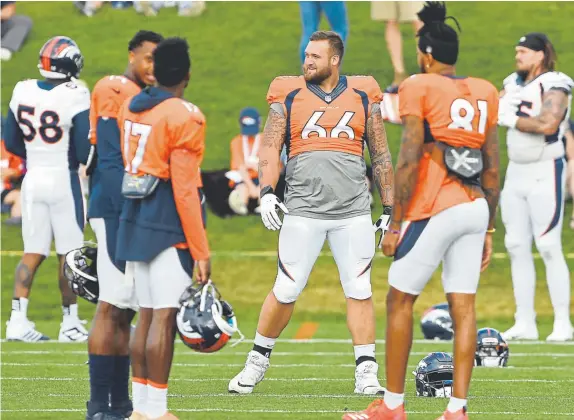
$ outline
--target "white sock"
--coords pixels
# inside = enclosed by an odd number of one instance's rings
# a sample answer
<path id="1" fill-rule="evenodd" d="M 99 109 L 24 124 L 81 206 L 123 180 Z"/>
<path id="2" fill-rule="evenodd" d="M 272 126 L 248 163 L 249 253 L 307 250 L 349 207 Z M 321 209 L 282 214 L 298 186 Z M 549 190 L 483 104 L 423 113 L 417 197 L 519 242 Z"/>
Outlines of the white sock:
<path id="1" fill-rule="evenodd" d="M 138 382 L 132 380 L 132 392 L 133 410 L 144 415 L 147 411 L 146 403 L 147 401 L 147 381 L 139 379 L 138 378 Z"/>
<path id="2" fill-rule="evenodd" d="M 384 402 L 387 407 L 392 410 L 396 409 L 398 407 L 404 403 L 404 393 L 400 394 L 387 391 L 386 391 L 384 395 Z"/>
<path id="3" fill-rule="evenodd" d="M 551 301 L 554 309 L 555 321 L 566 323 L 570 323 L 570 276 L 568 268 L 561 249 L 556 249 L 542 254 L 546 268 L 546 275 Z"/>
<path id="4" fill-rule="evenodd" d="M 27 319 L 27 315 L 28 299 L 23 297 L 21 298 L 14 298 L 12 301 L 12 306 L 11 319 L 20 320 Z"/>
<path id="5" fill-rule="evenodd" d="M 451 397 L 449 403 L 447 407 L 447 411 L 454 413 L 460 410 L 467 405 L 467 399 L 461 399 L 453 397 Z"/>
<path id="6" fill-rule="evenodd" d="M 361 357 L 370 357 L 375 358 L 375 344 L 373 343 L 374 344 L 356 345 L 354 346 L 354 350 L 355 360 L 357 360 Z"/>
<path id="7" fill-rule="evenodd" d="M 276 338 L 272 338 L 266 337 L 256 332 L 256 335 L 254 340 L 254 344 L 255 346 L 259 346 L 269 350 L 269 352 L 265 356 L 269 358 L 271 351 L 273 348 L 275 344 L 276 340 Z"/>
<path id="8" fill-rule="evenodd" d="M 167 413 L 167 391 L 168 393 L 167 385 L 161 388 L 157 388 L 153 386 L 148 383 L 147 388 L 147 399 L 146 410 L 145 414 L 151 419 L 155 419 L 160 417 Z"/>
<path id="9" fill-rule="evenodd" d="M 536 314 L 534 309 L 535 287 L 535 270 L 533 257 L 531 251 L 527 248 L 515 249 L 510 252 L 512 280 L 516 305 L 516 313 L 515 315 L 516 323 L 524 323 L 531 324 L 535 323 Z"/>
<path id="10" fill-rule="evenodd" d="M 78 305 L 76 304 L 72 304 L 68 306 L 62 306 L 63 314 L 63 321 L 66 322 L 73 322 L 79 319 L 78 316 Z"/>

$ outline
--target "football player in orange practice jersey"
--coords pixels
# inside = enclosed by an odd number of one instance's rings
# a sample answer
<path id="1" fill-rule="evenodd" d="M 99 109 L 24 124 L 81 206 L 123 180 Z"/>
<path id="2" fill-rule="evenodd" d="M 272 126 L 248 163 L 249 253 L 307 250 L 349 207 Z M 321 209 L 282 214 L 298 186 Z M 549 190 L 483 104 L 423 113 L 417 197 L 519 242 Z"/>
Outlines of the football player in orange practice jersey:
<path id="1" fill-rule="evenodd" d="M 467 420 L 466 401 L 473 367 L 476 344 L 475 296 L 481 271 L 488 265 L 491 254 L 495 217 L 499 194 L 499 157 L 497 131 L 498 95 L 496 88 L 485 80 L 454 75 L 458 52 L 458 36 L 456 30 L 445 24 L 446 10 L 443 2 L 428 2 L 418 14 L 424 25 L 418 33 L 418 60 L 423 74 L 412 76 L 401 84 L 399 90 L 400 112 L 404 126 L 401 149 L 396 169 L 394 204 L 390 228 L 383 240 L 383 252 L 394 259 L 389 271 L 390 288 L 387 299 L 386 372 L 387 382 L 384 400 L 375 401 L 365 412 L 344 415 L 344 419 L 406 419 L 404 408 L 405 377 L 412 339 L 413 304 L 442 260 L 443 264 L 442 280 L 454 324 L 454 384 L 428 384 L 443 390 L 437 394 L 451 396 L 447 409 L 440 420 Z"/>
<path id="2" fill-rule="evenodd" d="M 154 73 L 158 86 L 146 89 L 123 104 L 117 121 L 122 133 L 122 149 L 125 167 L 121 193 L 126 197 L 120 218 L 117 258 L 126 262 L 126 277 L 133 276 L 140 313 L 131 346 L 134 412 L 132 419 L 176 419 L 174 415 L 167 411 L 167 386 L 173 355 L 177 312 L 181 295 L 191 283 L 194 265 L 197 265 L 197 282 L 206 283 L 210 276 L 210 255 L 202 215 L 199 191 L 199 168 L 204 151 L 205 118 L 198 107 L 182 99 L 190 77 L 191 62 L 186 41 L 179 38 L 170 38 L 161 42 L 154 51 Z"/>
<path id="3" fill-rule="evenodd" d="M 270 109 L 261 145 L 259 167 L 261 190 L 261 216 L 266 227 L 271 230 L 281 229 L 278 248 L 278 269 L 275 285 L 263 304 L 253 347 L 244 369 L 229 382 L 229 392 L 248 394 L 263 379 L 275 341 L 290 320 L 297 299 L 307 283 L 308 276 L 327 238 L 336 262 L 347 305 L 347 323 L 352 336 L 356 361 L 355 393 L 376 394 L 384 391 L 377 379 L 378 365 L 375 358 L 375 326 L 370 277 L 372 260 L 375 253 L 375 230 L 372 226 L 369 191 L 365 177 L 366 167 L 363 156 L 364 142 L 368 144 L 375 182 L 380 193 L 384 210 L 380 227 L 386 229 L 392 205 L 392 164 L 380 107 L 382 92 L 372 76 L 340 76 L 339 68 L 344 52 L 343 42 L 336 33 L 319 31 L 313 34 L 305 51 L 304 76 L 278 76 L 271 84 L 267 97 Z M 285 204 L 273 193 L 280 175 L 279 158 L 284 143 L 287 149 Z M 283 224 L 276 210 L 277 206 L 285 213 Z"/>
<path id="4" fill-rule="evenodd" d="M 133 286 L 124 281 L 125 262 L 116 260 L 116 244 L 119 219 L 123 203 L 121 188 L 124 169 L 120 143 L 120 130 L 117 123 L 118 114 L 122 104 L 127 98 L 138 93 L 147 85 L 154 84 L 152 52 L 163 37 L 155 32 L 140 30 L 128 43 L 128 66 L 122 76 L 107 76 L 98 81 L 93 90 L 90 113 L 90 125 L 91 159 L 88 165 L 90 176 L 90 192 L 87 217 L 96 236 L 98 247 L 97 269 L 99 288 L 98 304 L 88 341 L 90 376 L 90 395 L 87 417 L 97 419 L 98 414 L 109 416 L 114 415 L 128 417 L 132 410 L 132 404 L 129 397 L 129 345 L 131 322 L 137 309 Z"/>

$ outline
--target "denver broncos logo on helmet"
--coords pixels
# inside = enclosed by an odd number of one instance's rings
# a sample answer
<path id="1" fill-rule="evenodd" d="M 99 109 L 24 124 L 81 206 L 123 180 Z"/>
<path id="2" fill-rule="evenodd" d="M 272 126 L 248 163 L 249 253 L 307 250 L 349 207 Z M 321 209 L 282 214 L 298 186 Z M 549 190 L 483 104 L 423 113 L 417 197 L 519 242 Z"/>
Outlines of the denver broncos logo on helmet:
<path id="1" fill-rule="evenodd" d="M 54 79 L 67 79 L 73 77 L 78 78 L 83 66 L 83 56 L 77 44 L 70 38 L 63 36 L 56 36 L 47 41 L 40 50 L 38 68 L 43 77 Z"/>

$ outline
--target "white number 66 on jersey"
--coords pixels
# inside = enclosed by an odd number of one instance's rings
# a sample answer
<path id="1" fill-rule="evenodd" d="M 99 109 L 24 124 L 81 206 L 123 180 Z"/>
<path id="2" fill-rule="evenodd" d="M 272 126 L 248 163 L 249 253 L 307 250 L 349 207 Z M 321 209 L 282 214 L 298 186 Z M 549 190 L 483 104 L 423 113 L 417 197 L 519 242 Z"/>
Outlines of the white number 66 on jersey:
<path id="1" fill-rule="evenodd" d="M 302 139 L 309 139 L 312 133 L 316 133 L 316 137 L 329 138 L 339 138 L 341 133 L 345 133 L 348 139 L 352 140 L 355 138 L 355 134 L 352 128 L 347 125 L 353 117 L 355 113 L 350 111 L 345 112 L 343 116 L 329 134 L 326 129 L 318 124 L 319 120 L 326 111 L 315 111 L 303 128 L 301 135 Z"/>

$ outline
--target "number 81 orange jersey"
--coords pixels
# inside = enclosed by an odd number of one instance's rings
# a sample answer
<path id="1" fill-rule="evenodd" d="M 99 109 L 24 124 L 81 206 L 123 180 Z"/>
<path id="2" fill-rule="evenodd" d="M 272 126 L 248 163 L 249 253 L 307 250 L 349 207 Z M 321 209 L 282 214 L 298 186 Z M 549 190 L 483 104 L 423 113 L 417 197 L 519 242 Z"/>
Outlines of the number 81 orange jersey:
<path id="1" fill-rule="evenodd" d="M 282 103 L 287 119 L 287 133 L 286 144 L 289 159 L 304 152 L 317 151 L 339 151 L 359 156 L 363 156 L 363 146 L 365 138 L 366 122 L 370 113 L 372 104 L 380 102 L 383 96 L 379 86 L 372 76 L 341 76 L 338 84 L 334 90 L 328 94 L 322 91 L 319 86 L 307 83 L 302 76 L 279 76 L 271 83 L 267 96 L 268 103 Z"/>
<path id="2" fill-rule="evenodd" d="M 480 148 L 484 142 L 487 130 L 492 127 L 497 125 L 498 113 L 498 91 L 491 83 L 483 79 L 470 77 L 450 76 L 435 74 L 418 74 L 412 76 L 401 83 L 399 90 L 399 109 L 401 117 L 409 115 L 416 116 L 424 120 L 426 128 L 426 134 L 425 143 L 437 140 L 455 147 L 463 147 Z"/>

